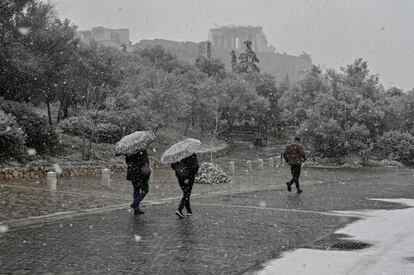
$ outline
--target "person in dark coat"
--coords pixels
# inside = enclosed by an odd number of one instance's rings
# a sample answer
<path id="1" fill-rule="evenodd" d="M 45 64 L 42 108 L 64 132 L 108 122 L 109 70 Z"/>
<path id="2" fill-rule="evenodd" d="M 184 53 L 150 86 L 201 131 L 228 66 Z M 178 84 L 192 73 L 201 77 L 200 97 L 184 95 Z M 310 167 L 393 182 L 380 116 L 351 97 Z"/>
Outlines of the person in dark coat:
<path id="1" fill-rule="evenodd" d="M 127 173 L 127 180 L 131 181 L 133 188 L 133 201 L 130 206 L 134 209 L 134 214 L 141 214 L 145 213 L 139 207 L 141 202 L 149 191 L 149 185 L 148 183 L 151 172 L 148 155 L 146 149 L 135 154 L 126 157 L 126 162 L 128 166 Z"/>
<path id="2" fill-rule="evenodd" d="M 288 191 L 291 192 L 291 184 L 295 183 L 298 194 L 304 192 L 300 188 L 299 182 L 299 178 L 301 173 L 301 166 L 304 161 L 306 161 L 306 155 L 305 157 L 304 147 L 301 143 L 301 139 L 299 137 L 295 137 L 294 141 L 286 146 L 283 156 L 286 162 L 290 165 L 292 178 L 289 182 L 286 183 Z"/>
<path id="3" fill-rule="evenodd" d="M 177 209 L 176 214 L 179 218 L 184 218 L 182 211 L 185 206 L 188 215 L 192 215 L 192 210 L 190 204 L 190 198 L 195 178 L 199 168 L 198 160 L 195 153 L 190 156 L 178 162 L 172 164 L 172 167 L 175 171 L 178 181 L 183 193 L 183 196 Z"/>

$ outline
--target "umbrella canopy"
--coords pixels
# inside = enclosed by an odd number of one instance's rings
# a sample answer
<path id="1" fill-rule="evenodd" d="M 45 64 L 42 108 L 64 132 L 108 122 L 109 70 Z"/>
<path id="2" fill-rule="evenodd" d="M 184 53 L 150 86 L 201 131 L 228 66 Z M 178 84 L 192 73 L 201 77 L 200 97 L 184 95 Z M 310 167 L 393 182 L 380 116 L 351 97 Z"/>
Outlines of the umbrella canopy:
<path id="1" fill-rule="evenodd" d="M 197 152 L 201 144 L 200 140 L 189 138 L 185 140 L 177 143 L 171 146 L 170 148 L 165 151 L 161 158 L 161 163 L 165 164 L 174 163 L 179 161 Z"/>
<path id="2" fill-rule="evenodd" d="M 150 131 L 137 131 L 129 135 L 123 137 L 120 141 L 116 143 L 115 149 L 116 155 L 131 155 L 139 152 L 140 151 L 145 150 L 152 141 L 156 138 L 154 134 Z"/>

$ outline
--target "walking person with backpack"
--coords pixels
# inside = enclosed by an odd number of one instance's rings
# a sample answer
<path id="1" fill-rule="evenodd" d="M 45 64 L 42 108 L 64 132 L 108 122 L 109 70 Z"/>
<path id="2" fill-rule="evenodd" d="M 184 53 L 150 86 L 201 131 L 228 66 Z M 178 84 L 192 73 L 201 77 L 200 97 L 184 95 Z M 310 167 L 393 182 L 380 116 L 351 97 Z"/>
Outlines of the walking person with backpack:
<path id="1" fill-rule="evenodd" d="M 306 159 L 304 148 L 299 137 L 295 137 L 293 142 L 289 143 L 286 147 L 283 153 L 283 157 L 286 162 L 290 165 L 292 177 L 290 181 L 286 183 L 288 192 L 291 192 L 291 185 L 295 184 L 298 195 L 303 192 L 300 188 L 299 179 L 301 172 L 301 168 L 302 164 Z"/>

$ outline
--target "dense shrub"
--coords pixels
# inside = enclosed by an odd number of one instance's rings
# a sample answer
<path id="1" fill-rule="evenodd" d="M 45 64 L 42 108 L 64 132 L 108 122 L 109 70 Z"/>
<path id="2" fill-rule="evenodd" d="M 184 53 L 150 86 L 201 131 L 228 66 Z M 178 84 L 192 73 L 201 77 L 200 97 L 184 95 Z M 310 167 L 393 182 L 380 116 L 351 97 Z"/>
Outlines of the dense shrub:
<path id="1" fill-rule="evenodd" d="M 86 115 L 83 116 L 75 117 L 71 117 L 60 122 L 59 128 L 67 134 L 83 137 L 90 139 L 98 143 L 116 143 L 122 136 L 122 128 L 112 123 L 96 123 L 93 119 Z"/>
<path id="2" fill-rule="evenodd" d="M 88 137 L 92 136 L 93 130 L 95 127 L 93 121 L 89 118 L 85 116 L 77 117 L 78 116 L 73 116 L 61 121 L 59 124 L 59 128 L 66 134 L 67 134 L 84 137 Z"/>
<path id="3" fill-rule="evenodd" d="M 320 117 L 314 116 L 309 120 L 304 122 L 301 126 L 299 132 L 302 137 L 307 145 L 311 150 L 313 155 L 325 158 L 340 158 L 346 155 L 346 152 L 344 136 L 344 130 L 340 126 L 336 120 L 332 119 L 328 121 L 320 121 Z"/>
<path id="4" fill-rule="evenodd" d="M 54 151 L 57 147 L 59 143 L 58 140 L 58 136 L 53 127 L 48 124 L 46 120 L 33 116 L 23 116 L 18 119 L 18 123 L 22 126 L 24 130 L 27 135 L 26 144 L 27 147 L 36 149 L 39 154 L 43 154 L 49 152 Z"/>
<path id="5" fill-rule="evenodd" d="M 96 131 L 97 129 L 96 139 L 98 142 L 105 143 L 109 143 L 113 144 L 120 140 L 122 136 L 122 129 L 118 126 L 114 124 L 110 123 L 99 123 L 97 126 Z"/>
<path id="6" fill-rule="evenodd" d="M 10 159 L 16 158 L 18 159 L 23 153 L 25 149 L 26 135 L 22 129 L 20 128 L 15 119 L 11 114 L 6 114 L 4 111 L 0 110 L 0 163 Z"/>
<path id="7" fill-rule="evenodd" d="M 52 151 L 57 147 L 58 143 L 58 136 L 53 127 L 49 125 L 45 119 L 36 114 L 30 106 L 26 104 L 12 101 L 3 101 L 1 105 L 2 109 L 7 113 L 12 114 L 15 118 L 17 123 L 20 125 L 27 136 L 26 141 L 26 147 L 36 149 L 37 153 L 42 154 Z"/>
<path id="8" fill-rule="evenodd" d="M 112 110 L 106 110 L 100 114 L 100 119 L 99 119 L 101 123 L 109 123 L 117 126 L 121 129 L 123 129 L 123 134 L 127 134 L 131 133 L 135 131 L 145 130 L 145 122 L 142 113 L 134 108 L 127 108 L 115 106 Z"/>
<path id="9" fill-rule="evenodd" d="M 344 145 L 346 150 L 349 155 L 354 155 L 360 157 L 363 165 L 366 165 L 367 159 L 370 154 L 372 147 L 372 143 L 370 137 L 370 132 L 368 128 L 363 124 L 362 125 L 358 124 L 354 124 L 353 126 L 347 126 L 344 131 L 345 141 Z"/>
<path id="10" fill-rule="evenodd" d="M 378 140 L 376 144 L 376 150 L 379 156 L 387 158 L 390 160 L 395 160 L 403 163 L 407 165 L 414 165 L 414 137 L 410 134 L 397 131 L 391 131 L 383 134 Z"/>

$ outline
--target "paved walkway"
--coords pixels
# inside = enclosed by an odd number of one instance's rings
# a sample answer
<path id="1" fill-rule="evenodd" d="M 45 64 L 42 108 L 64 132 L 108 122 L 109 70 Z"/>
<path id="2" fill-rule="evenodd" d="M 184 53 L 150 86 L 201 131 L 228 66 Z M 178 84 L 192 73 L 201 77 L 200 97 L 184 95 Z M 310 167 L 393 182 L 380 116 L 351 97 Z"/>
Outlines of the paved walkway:
<path id="1" fill-rule="evenodd" d="M 124 179 L 124 175 L 117 175 L 110 187 L 100 186 L 96 178 L 64 180 L 60 182 L 59 191 L 55 193 L 44 191 L 44 183 L 4 183 L 0 190 L 1 220 L 10 226 L 10 230 L 0 235 L 0 273 L 102 274 L 130 273 L 139 274 L 235 274 L 250 273 L 260 269 L 264 262 L 278 257 L 282 252 L 297 248 L 311 246 L 358 217 L 352 214 L 342 215 L 332 211 L 341 210 L 376 209 L 391 209 L 404 207 L 398 204 L 370 200 L 366 198 L 414 198 L 414 178 L 412 169 L 375 169 L 347 170 L 305 169 L 303 176 L 303 194 L 287 193 L 284 184 L 289 171 L 285 167 L 235 176 L 231 184 L 218 186 L 196 185 L 194 189 L 193 206 L 195 215 L 179 221 L 174 214 L 180 192 L 171 170 L 158 170 L 147 201 L 144 215 L 134 216 L 128 209 L 130 186 Z M 49 215 L 37 220 L 31 216 Z"/>
<path id="2" fill-rule="evenodd" d="M 125 174 L 113 174 L 111 186 L 100 185 L 100 177 L 88 177 L 58 178 L 58 192 L 51 192 L 47 190 L 45 180 L 37 181 L 20 181 L 0 182 L 0 223 L 15 220 L 20 220 L 29 218 L 33 221 L 38 217 L 42 218 L 59 213 L 76 212 L 92 209 L 123 207 L 130 203 L 132 187 L 129 181 L 125 180 Z M 248 173 L 239 167 L 236 175 L 231 177 L 232 183 L 221 185 L 211 185 L 195 184 L 193 191 L 193 197 L 214 195 L 228 193 L 237 193 L 258 190 L 277 189 L 284 188 L 290 172 L 288 167 L 282 167 L 271 169 L 258 170 Z M 395 170 L 373 169 L 361 169 L 357 170 L 347 169 L 309 169 L 305 167 L 302 176 L 304 185 L 325 182 L 339 182 L 356 178 L 368 178 L 380 175 L 392 174 L 396 171 L 402 173 L 411 171 L 404 169 Z M 177 201 L 181 196 L 181 192 L 172 169 L 160 169 L 154 171 L 153 182 L 150 186 L 150 191 L 143 204 L 151 204 L 169 201 Z"/>

